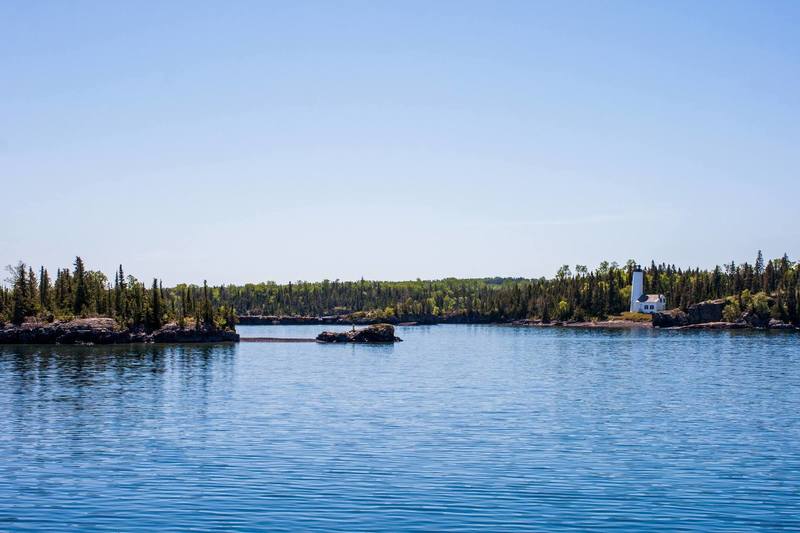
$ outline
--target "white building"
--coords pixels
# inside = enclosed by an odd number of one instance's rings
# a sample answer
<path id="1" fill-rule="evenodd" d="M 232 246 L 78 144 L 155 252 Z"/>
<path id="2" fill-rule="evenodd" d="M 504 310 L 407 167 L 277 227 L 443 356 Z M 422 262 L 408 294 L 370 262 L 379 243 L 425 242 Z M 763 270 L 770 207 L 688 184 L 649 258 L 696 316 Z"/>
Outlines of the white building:
<path id="1" fill-rule="evenodd" d="M 666 309 L 666 297 L 662 294 L 644 294 L 644 272 L 637 266 L 633 273 L 632 285 L 631 289 L 630 312 L 647 313 L 655 313 Z"/>

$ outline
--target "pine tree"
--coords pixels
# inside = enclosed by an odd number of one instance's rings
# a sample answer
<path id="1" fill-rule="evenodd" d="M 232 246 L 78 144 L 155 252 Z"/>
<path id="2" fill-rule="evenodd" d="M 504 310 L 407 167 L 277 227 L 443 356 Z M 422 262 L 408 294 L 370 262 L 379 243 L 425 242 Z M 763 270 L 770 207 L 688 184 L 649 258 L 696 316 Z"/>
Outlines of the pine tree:
<path id="1" fill-rule="evenodd" d="M 27 266 L 20 261 L 13 271 L 13 304 L 11 321 L 15 324 L 22 324 L 25 318 L 31 314 L 29 292 L 29 284 L 27 278 Z"/>
<path id="2" fill-rule="evenodd" d="M 74 285 L 73 312 L 77 315 L 81 315 L 86 312 L 89 303 L 88 298 L 88 293 L 86 285 L 86 274 L 84 264 L 80 257 L 76 257 L 74 265 L 74 276 L 73 274 Z"/>
<path id="3" fill-rule="evenodd" d="M 40 306 L 42 312 L 52 312 L 51 289 L 52 289 L 49 275 L 47 270 L 42 266 L 40 270 L 39 288 Z"/>
<path id="4" fill-rule="evenodd" d="M 163 318 L 162 301 L 161 292 L 157 281 L 154 277 L 151 292 L 150 303 L 151 307 L 150 311 L 151 321 L 150 325 L 153 329 L 157 329 L 161 327 Z"/>
<path id="5" fill-rule="evenodd" d="M 115 289 L 116 297 L 116 311 L 118 318 L 124 322 L 126 322 L 129 317 L 130 319 L 128 305 L 128 292 L 126 282 L 122 265 L 120 265 L 116 276 L 117 280 Z"/>
<path id="6" fill-rule="evenodd" d="M 28 303 L 28 312 L 30 316 L 36 315 L 39 309 L 39 284 L 33 269 L 29 267 L 27 279 L 28 287 L 27 291 Z"/>
<path id="7" fill-rule="evenodd" d="M 9 309 L 10 304 L 8 296 L 8 292 L 4 286 L 0 286 L 0 327 L 9 317 L 7 316 Z"/>
<path id="8" fill-rule="evenodd" d="M 206 279 L 204 280 L 203 291 L 203 317 L 202 315 L 203 324 L 207 327 L 214 327 L 213 316 L 213 312 L 209 296 L 208 288 Z"/>
<path id="9" fill-rule="evenodd" d="M 796 280 L 796 276 L 792 276 L 787 287 L 787 300 L 786 304 L 787 310 L 787 315 L 790 322 L 796 325 L 799 323 L 800 313 L 800 302 L 798 302 L 797 291 L 798 289 Z"/>
<path id="10" fill-rule="evenodd" d="M 751 285 L 751 292 L 757 292 L 762 290 L 762 277 L 764 273 L 764 261 L 762 251 L 758 250 L 756 261 L 753 269 L 753 273 Z"/>

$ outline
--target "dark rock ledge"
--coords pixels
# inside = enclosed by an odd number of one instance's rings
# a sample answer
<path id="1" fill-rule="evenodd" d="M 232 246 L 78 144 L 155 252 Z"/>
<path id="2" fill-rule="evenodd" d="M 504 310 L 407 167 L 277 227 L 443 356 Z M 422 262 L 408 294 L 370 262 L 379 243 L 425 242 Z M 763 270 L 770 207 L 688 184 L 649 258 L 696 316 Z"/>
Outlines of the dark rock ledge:
<path id="1" fill-rule="evenodd" d="M 690 306 L 687 313 L 679 309 L 674 309 L 653 314 L 652 323 L 654 327 L 666 329 L 755 329 L 794 330 L 798 329 L 794 325 L 766 316 L 760 316 L 750 311 L 743 312 L 734 322 L 724 321 L 723 312 L 729 301 L 724 299 L 701 302 Z"/>
<path id="2" fill-rule="evenodd" d="M 51 323 L 37 322 L 26 323 L 18 326 L 8 325 L 0 328 L 0 344 L 114 344 L 137 343 L 200 343 L 239 342 L 239 335 L 233 331 L 224 331 L 207 328 L 181 328 L 176 324 L 168 324 L 157 330 L 148 332 L 143 329 L 122 329 L 112 318 L 88 318 L 64 322 L 56 321 Z"/>
<path id="3" fill-rule="evenodd" d="M 362 329 L 342 332 L 334 332 L 326 331 L 318 335 L 316 339 L 318 342 L 329 343 L 391 343 L 403 341 L 394 335 L 394 327 L 389 324 L 375 324 Z"/>

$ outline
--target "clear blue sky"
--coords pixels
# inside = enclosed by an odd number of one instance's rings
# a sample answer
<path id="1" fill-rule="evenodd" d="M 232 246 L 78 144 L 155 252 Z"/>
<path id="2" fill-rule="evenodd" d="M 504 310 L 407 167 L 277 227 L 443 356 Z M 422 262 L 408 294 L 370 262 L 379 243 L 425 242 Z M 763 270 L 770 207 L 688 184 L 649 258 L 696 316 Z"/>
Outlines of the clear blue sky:
<path id="1" fill-rule="evenodd" d="M 800 2 L 693 1 L 689 2 L 198 2 L 5 1 L 0 4 L 0 265 L 22 260 L 54 269 L 80 253 L 90 266 L 111 273 L 118 262 L 143 279 L 221 283 L 268 280 L 391 279 L 494 275 L 551 276 L 562 263 L 595 265 L 602 260 L 666 261 L 685 266 L 752 260 L 758 247 L 768 256 L 800 256 Z"/>

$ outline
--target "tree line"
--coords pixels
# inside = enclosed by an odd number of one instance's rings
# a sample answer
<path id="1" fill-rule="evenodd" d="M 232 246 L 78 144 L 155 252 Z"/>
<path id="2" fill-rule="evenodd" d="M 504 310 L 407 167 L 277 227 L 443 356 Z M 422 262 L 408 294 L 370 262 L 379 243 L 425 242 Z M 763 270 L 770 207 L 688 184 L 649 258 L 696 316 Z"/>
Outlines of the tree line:
<path id="1" fill-rule="evenodd" d="M 546 321 L 599 319 L 629 311 L 632 273 L 638 264 L 631 259 L 624 265 L 605 261 L 592 271 L 584 265 L 562 266 L 552 278 L 523 279 L 519 278 L 457 279 L 387 282 L 362 280 L 353 282 L 329 281 L 280 284 L 264 283 L 221 287 L 214 293 L 220 303 L 232 307 L 241 315 L 337 315 L 353 313 L 357 316 L 378 319 L 408 321 L 430 318 L 470 322 L 501 321 L 536 318 Z M 800 265 L 786 256 L 766 262 L 760 250 L 754 264 L 733 262 L 710 270 L 678 268 L 674 265 L 652 263 L 644 269 L 645 293 L 665 294 L 669 306 L 685 310 L 692 304 L 707 300 L 731 297 L 742 310 L 767 301 L 770 313 L 776 318 L 798 324 Z"/>
<path id="2" fill-rule="evenodd" d="M 173 288 L 164 288 L 158 279 L 153 279 L 150 288 L 130 274 L 126 276 L 122 266 L 115 272 L 113 284 L 102 272 L 87 269 L 81 257 L 76 257 L 72 268 L 58 268 L 53 279 L 46 268 L 40 266 L 38 273 L 23 262 L 7 267 L 9 287 L 0 287 L 0 320 L 19 324 L 32 317 L 47 321 L 58 319 L 65 320 L 80 317 L 112 317 L 122 326 L 132 328 L 141 327 L 154 331 L 169 322 L 175 322 L 182 327 L 232 328 L 236 320 L 235 311 L 213 301 L 211 295 L 212 289 L 204 282 L 203 286 L 183 285 Z"/>
<path id="3" fill-rule="evenodd" d="M 207 286 L 181 285 L 164 289 L 156 279 L 150 288 L 119 270 L 112 285 L 102 273 L 86 270 L 78 257 L 72 271 L 60 269 L 52 283 L 45 268 L 38 274 L 21 263 L 14 270 L 11 287 L 0 290 L 0 315 L 13 322 L 28 316 L 60 317 L 69 316 L 111 316 L 128 325 L 142 324 L 152 328 L 169 320 L 184 321 L 190 318 L 200 323 L 234 324 L 236 315 L 298 315 L 313 316 L 342 315 L 388 321 L 445 320 L 472 322 L 503 321 L 530 318 L 549 320 L 584 320 L 617 315 L 629 309 L 632 273 L 637 264 L 631 259 L 622 266 L 614 262 L 604 262 L 591 271 L 584 265 L 562 266 L 552 278 L 500 278 L 397 281 L 329 281 L 279 284 L 271 282 L 240 285 Z M 692 304 L 711 299 L 730 298 L 735 305 L 730 308 L 744 311 L 750 309 L 796 324 L 800 315 L 800 265 L 786 256 L 766 261 L 759 250 L 754 263 L 728 264 L 710 269 L 683 269 L 664 263 L 644 267 L 645 293 L 665 294 L 669 306 L 685 310 Z"/>

